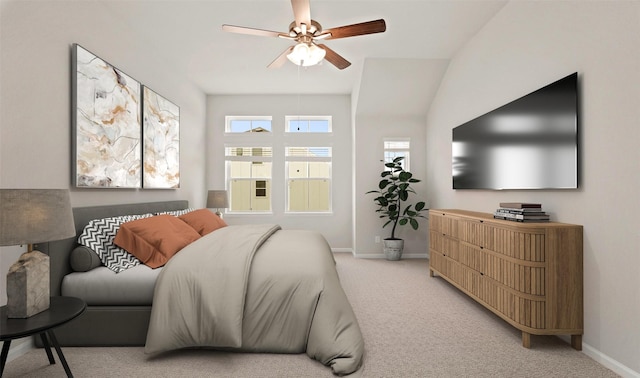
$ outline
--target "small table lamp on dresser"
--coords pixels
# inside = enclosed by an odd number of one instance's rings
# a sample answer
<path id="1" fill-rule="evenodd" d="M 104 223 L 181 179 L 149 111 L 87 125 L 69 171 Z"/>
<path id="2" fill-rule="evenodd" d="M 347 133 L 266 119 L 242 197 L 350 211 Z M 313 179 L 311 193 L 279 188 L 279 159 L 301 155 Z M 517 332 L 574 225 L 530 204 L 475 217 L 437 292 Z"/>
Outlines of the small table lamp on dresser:
<path id="1" fill-rule="evenodd" d="M 215 214 L 222 218 L 222 214 L 219 209 L 224 209 L 228 208 L 228 196 L 226 190 L 209 190 L 207 198 L 207 208 L 216 208 L 216 212 Z"/>
<path id="2" fill-rule="evenodd" d="M 50 293 L 49 256 L 41 252 L 33 250 L 33 244 L 69 238 L 76 234 L 68 189 L 0 189 L 0 246 L 27 245 L 27 251 L 21 255 L 18 261 L 11 266 L 7 275 L 7 313 L 9 318 L 28 318 L 49 308 L 50 302 Z"/>

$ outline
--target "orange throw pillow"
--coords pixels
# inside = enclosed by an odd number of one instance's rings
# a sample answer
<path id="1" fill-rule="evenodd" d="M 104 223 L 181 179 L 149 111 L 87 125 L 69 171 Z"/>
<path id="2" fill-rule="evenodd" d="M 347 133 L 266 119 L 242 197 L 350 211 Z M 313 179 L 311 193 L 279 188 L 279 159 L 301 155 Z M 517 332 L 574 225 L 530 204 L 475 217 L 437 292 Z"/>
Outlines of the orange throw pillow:
<path id="1" fill-rule="evenodd" d="M 192 242 L 200 238 L 200 235 L 186 223 L 174 216 L 170 215 L 160 215 L 146 218 L 123 223 L 120 227 L 113 242 L 136 257 L 143 263 L 152 268 L 156 268 L 164 265 L 169 259 L 183 248 Z"/>
<path id="2" fill-rule="evenodd" d="M 180 216 L 179 219 L 180 219 L 189 225 L 202 236 L 212 232 L 220 228 L 227 226 L 226 222 L 208 209 L 199 209 Z"/>

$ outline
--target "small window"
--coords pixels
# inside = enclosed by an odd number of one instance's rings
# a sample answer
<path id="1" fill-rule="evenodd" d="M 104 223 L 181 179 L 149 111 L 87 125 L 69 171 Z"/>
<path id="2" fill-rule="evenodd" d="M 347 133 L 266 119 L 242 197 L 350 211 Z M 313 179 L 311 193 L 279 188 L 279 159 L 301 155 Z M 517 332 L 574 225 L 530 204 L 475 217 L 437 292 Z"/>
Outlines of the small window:
<path id="1" fill-rule="evenodd" d="M 227 133 L 272 133 L 272 118 L 269 116 L 225 116 L 226 130 Z"/>
<path id="2" fill-rule="evenodd" d="M 410 170 L 409 166 L 410 150 L 410 140 L 407 138 L 394 138 L 390 139 L 384 139 L 384 163 L 392 162 L 395 158 L 400 157 L 405 157 L 401 164 L 406 171 Z"/>
<path id="3" fill-rule="evenodd" d="M 266 181 L 262 180 L 257 180 L 256 183 L 256 197 L 266 197 Z"/>
<path id="4" fill-rule="evenodd" d="M 331 133 L 331 116 L 285 116 L 286 128 L 286 132 L 291 133 Z"/>

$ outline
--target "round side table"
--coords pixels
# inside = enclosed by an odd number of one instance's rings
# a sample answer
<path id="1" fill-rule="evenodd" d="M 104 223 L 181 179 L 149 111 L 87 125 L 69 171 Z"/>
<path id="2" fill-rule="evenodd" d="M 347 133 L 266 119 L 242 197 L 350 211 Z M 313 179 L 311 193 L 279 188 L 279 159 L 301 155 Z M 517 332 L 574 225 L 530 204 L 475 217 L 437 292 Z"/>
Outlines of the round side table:
<path id="1" fill-rule="evenodd" d="M 73 377 L 68 365 L 56 338 L 53 329 L 70 321 L 82 314 L 86 309 L 86 303 L 80 298 L 56 296 L 50 298 L 50 308 L 28 318 L 7 318 L 7 306 L 0 307 L 0 341 L 4 341 L 2 349 L 0 364 L 0 378 L 3 373 L 11 342 L 13 340 L 38 334 L 42 341 L 48 357 L 50 364 L 56 364 L 50 347 L 48 338 L 55 349 L 68 377 Z"/>

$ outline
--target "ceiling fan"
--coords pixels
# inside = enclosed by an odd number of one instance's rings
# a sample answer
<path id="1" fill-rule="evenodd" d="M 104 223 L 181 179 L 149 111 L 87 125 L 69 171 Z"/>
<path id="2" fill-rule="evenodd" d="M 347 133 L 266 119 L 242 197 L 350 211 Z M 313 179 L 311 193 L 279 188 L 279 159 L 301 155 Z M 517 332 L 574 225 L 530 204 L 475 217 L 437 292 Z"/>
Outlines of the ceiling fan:
<path id="1" fill-rule="evenodd" d="M 387 29 L 383 19 L 354 24 L 323 30 L 321 25 L 310 17 L 310 7 L 309 0 L 291 0 L 295 20 L 289 26 L 289 31 L 285 33 L 267 30 L 223 24 L 222 31 L 260 36 L 277 37 L 295 41 L 295 45 L 289 47 L 267 66 L 271 68 L 281 67 L 287 59 L 300 66 L 309 66 L 314 65 L 325 59 L 341 70 L 349 67 L 351 63 L 324 44 L 318 44 L 317 41 L 336 39 L 383 32 Z"/>

